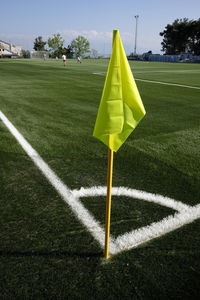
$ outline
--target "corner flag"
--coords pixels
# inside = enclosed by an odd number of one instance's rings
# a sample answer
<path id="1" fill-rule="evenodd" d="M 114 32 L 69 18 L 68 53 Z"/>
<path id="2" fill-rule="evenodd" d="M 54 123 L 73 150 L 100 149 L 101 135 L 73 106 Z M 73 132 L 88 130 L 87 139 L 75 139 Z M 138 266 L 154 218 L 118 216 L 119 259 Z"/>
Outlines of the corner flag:
<path id="1" fill-rule="evenodd" d="M 118 30 L 113 30 L 113 44 L 112 53 L 109 64 L 103 91 L 94 130 L 93 136 L 99 139 L 108 146 L 108 160 L 107 183 L 106 210 L 105 235 L 105 249 L 104 253 L 107 260 L 109 257 L 110 223 L 111 213 L 112 180 L 113 168 L 113 151 L 117 151 L 137 125 L 146 113 L 133 77 L 121 40 Z"/>
<path id="2" fill-rule="evenodd" d="M 116 152 L 135 128 L 146 113 L 132 74 L 123 46 L 118 29 L 113 31 L 113 47 L 109 65 L 102 95 L 97 117 L 93 134 L 93 136 L 99 139 L 111 149 Z"/>

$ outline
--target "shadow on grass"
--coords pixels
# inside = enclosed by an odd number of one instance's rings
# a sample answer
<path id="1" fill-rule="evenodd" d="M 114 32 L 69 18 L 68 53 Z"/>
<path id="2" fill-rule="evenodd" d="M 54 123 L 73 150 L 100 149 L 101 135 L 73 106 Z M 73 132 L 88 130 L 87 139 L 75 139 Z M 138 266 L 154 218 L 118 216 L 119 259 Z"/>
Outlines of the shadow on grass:
<path id="1" fill-rule="evenodd" d="M 84 252 L 66 251 L 23 251 L 0 251 L 0 256 L 9 257 L 40 257 L 59 258 L 70 257 L 89 258 L 102 258 L 103 256 L 102 251 L 96 252 Z"/>

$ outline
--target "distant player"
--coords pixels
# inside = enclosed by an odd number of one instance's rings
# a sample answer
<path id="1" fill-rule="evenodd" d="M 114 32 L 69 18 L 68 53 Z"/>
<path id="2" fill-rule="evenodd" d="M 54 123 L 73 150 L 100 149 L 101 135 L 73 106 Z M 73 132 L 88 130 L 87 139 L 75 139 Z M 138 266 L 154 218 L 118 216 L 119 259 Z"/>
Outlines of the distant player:
<path id="1" fill-rule="evenodd" d="M 0 58 L 4 57 L 3 56 L 3 49 L 0 49 Z"/>
<path id="2" fill-rule="evenodd" d="M 64 66 L 66 66 L 66 55 L 63 54 L 62 57 Z"/>
<path id="3" fill-rule="evenodd" d="M 81 59 L 78 55 L 77 59 L 77 63 L 82 63 L 81 60 Z"/>

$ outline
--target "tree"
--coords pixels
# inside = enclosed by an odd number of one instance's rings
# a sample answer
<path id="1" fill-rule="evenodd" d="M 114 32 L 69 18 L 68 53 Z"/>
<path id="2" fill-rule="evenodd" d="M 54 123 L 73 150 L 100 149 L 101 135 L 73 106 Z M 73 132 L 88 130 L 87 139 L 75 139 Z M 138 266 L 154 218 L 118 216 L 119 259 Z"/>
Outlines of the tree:
<path id="1" fill-rule="evenodd" d="M 39 51 L 44 51 L 45 49 L 46 42 L 41 39 L 43 39 L 42 36 L 37 36 L 39 37 L 35 38 L 34 45 L 34 50 Z"/>
<path id="2" fill-rule="evenodd" d="M 68 45 L 66 54 L 68 58 L 73 58 L 73 53 L 74 55 L 73 50 L 70 45 Z"/>
<path id="3" fill-rule="evenodd" d="M 196 21 L 192 21 L 190 27 L 190 33 L 188 41 L 188 47 L 190 52 L 195 55 L 200 55 L 200 19 Z"/>
<path id="4" fill-rule="evenodd" d="M 94 58 L 98 58 L 98 51 L 96 49 L 92 49 L 91 52 L 92 57 Z"/>
<path id="5" fill-rule="evenodd" d="M 163 40 L 161 44 L 162 46 L 162 51 L 164 51 L 166 55 L 167 54 L 178 54 L 186 52 L 191 53 L 197 55 L 199 55 L 200 51 L 200 19 L 196 21 L 192 20 L 189 20 L 186 18 L 182 19 L 176 19 L 172 24 L 168 24 L 163 32 L 160 32 L 160 35 L 163 36 Z"/>
<path id="6" fill-rule="evenodd" d="M 51 56 L 52 57 L 61 57 L 64 53 L 68 58 L 72 58 L 73 56 L 73 52 L 70 46 L 69 44 L 67 48 L 65 46 L 64 48 L 60 47 L 53 52 Z"/>
<path id="7" fill-rule="evenodd" d="M 52 38 L 49 38 L 47 42 L 49 47 L 50 48 L 54 51 L 58 49 L 63 47 L 64 43 L 64 41 L 60 34 L 61 33 L 56 33 L 58 34 L 54 34 Z"/>
<path id="8" fill-rule="evenodd" d="M 30 58 L 30 51 L 28 50 L 23 50 L 22 48 L 21 54 L 22 52 L 22 57 L 25 58 Z"/>
<path id="9" fill-rule="evenodd" d="M 71 45 L 70 45 L 72 49 L 77 57 L 80 56 L 84 55 L 86 53 L 90 52 L 90 44 L 88 40 L 84 37 L 82 36 L 78 36 L 76 39 L 72 40 Z"/>

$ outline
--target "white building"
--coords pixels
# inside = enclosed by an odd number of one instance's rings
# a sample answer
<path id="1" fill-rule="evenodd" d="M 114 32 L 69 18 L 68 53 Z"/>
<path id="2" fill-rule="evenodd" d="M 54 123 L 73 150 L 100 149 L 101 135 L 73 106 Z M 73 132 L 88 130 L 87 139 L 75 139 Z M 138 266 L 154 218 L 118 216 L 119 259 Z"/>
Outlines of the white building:
<path id="1" fill-rule="evenodd" d="M 21 54 L 22 49 L 21 46 L 17 46 L 7 42 L 0 40 L 0 51 L 4 57 L 4 53 L 5 53 L 7 57 L 9 55 L 12 56 L 20 56 Z"/>

